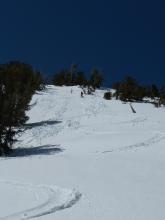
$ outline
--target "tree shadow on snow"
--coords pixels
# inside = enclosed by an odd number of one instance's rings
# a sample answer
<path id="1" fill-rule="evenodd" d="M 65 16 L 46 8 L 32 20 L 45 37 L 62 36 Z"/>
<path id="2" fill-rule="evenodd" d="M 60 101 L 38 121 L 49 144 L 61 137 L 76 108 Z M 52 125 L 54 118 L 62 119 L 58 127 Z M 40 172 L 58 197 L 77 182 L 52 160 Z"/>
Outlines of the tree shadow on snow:
<path id="1" fill-rule="evenodd" d="M 39 127 L 47 125 L 52 125 L 62 123 L 62 121 L 52 120 L 53 121 L 49 120 L 44 121 L 32 123 L 28 123 L 24 125 L 25 130 L 30 129 L 37 127 Z"/>
<path id="2" fill-rule="evenodd" d="M 60 149 L 59 145 L 43 145 L 41 146 L 25 148 L 18 148 L 14 149 L 12 153 L 9 156 L 8 154 L 8 158 L 24 157 L 37 156 L 44 155 L 44 156 L 48 155 L 52 155 L 63 152 L 65 150 L 61 148 Z"/>

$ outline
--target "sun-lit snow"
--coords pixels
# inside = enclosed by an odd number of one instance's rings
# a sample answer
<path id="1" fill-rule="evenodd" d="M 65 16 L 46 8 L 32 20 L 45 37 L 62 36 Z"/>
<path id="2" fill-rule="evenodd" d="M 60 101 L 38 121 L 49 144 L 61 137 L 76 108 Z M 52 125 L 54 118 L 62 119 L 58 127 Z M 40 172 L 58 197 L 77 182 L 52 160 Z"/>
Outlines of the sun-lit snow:
<path id="1" fill-rule="evenodd" d="M 33 97 L 31 110 L 27 113 L 30 118 L 25 127 L 25 132 L 19 136 L 19 140 L 15 145 L 15 150 L 11 157 L 5 158 L 0 158 L 0 220 L 12 220 L 31 219 L 36 218 L 44 220 L 107 220 L 111 219 L 116 220 L 163 220 L 165 217 L 165 139 L 165 108 L 155 108 L 152 104 L 136 103 L 132 104 L 137 113 L 132 113 L 129 104 L 124 104 L 120 101 L 113 100 L 109 101 L 103 99 L 104 90 L 97 90 L 94 95 L 87 95 L 82 98 L 80 96 L 81 89 L 77 87 L 70 87 L 60 87 L 48 86 L 46 91 L 40 92 Z"/>

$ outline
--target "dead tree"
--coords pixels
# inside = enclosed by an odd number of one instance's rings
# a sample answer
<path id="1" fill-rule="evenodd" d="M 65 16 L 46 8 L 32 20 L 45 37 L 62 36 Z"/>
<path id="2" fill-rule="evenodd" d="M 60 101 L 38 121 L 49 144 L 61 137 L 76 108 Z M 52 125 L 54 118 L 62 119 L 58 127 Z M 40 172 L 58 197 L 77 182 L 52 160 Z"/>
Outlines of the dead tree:
<path id="1" fill-rule="evenodd" d="M 136 112 L 131 103 L 130 102 L 130 107 L 133 113 L 137 113 Z"/>

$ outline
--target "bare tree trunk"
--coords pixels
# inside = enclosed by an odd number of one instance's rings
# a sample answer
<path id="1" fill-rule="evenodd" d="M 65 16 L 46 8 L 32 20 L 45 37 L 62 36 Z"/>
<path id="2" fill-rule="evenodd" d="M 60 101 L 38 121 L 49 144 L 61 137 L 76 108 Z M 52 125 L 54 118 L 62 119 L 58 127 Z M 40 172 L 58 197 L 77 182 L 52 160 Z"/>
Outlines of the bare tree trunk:
<path id="1" fill-rule="evenodd" d="M 130 102 L 130 107 L 133 113 L 137 113 L 136 112 L 131 103 Z"/>

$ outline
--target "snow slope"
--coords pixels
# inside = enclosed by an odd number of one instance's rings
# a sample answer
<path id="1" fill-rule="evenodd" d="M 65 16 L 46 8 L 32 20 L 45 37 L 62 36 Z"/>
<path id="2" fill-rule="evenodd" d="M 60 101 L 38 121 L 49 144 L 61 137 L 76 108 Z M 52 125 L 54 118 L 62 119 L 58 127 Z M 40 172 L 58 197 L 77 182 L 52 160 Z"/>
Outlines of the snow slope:
<path id="1" fill-rule="evenodd" d="M 30 118 L 25 128 L 25 132 L 19 137 L 19 142 L 16 143 L 15 151 L 11 157 L 0 159 L 0 220 L 16 220 L 37 218 L 42 220 L 107 220 L 111 219 L 116 220 L 163 220 L 165 217 L 165 171 L 165 108 L 156 109 L 150 104 L 133 104 L 138 114 L 133 114 L 128 104 L 123 104 L 119 101 L 113 100 L 107 101 L 102 98 L 104 91 L 100 90 L 96 91 L 95 95 L 87 96 L 80 98 L 80 93 L 81 89 L 77 87 L 72 87 L 73 92 L 71 93 L 71 87 L 60 87 L 48 86 L 46 91 L 34 95 L 32 102 L 32 107 L 28 114 Z"/>

